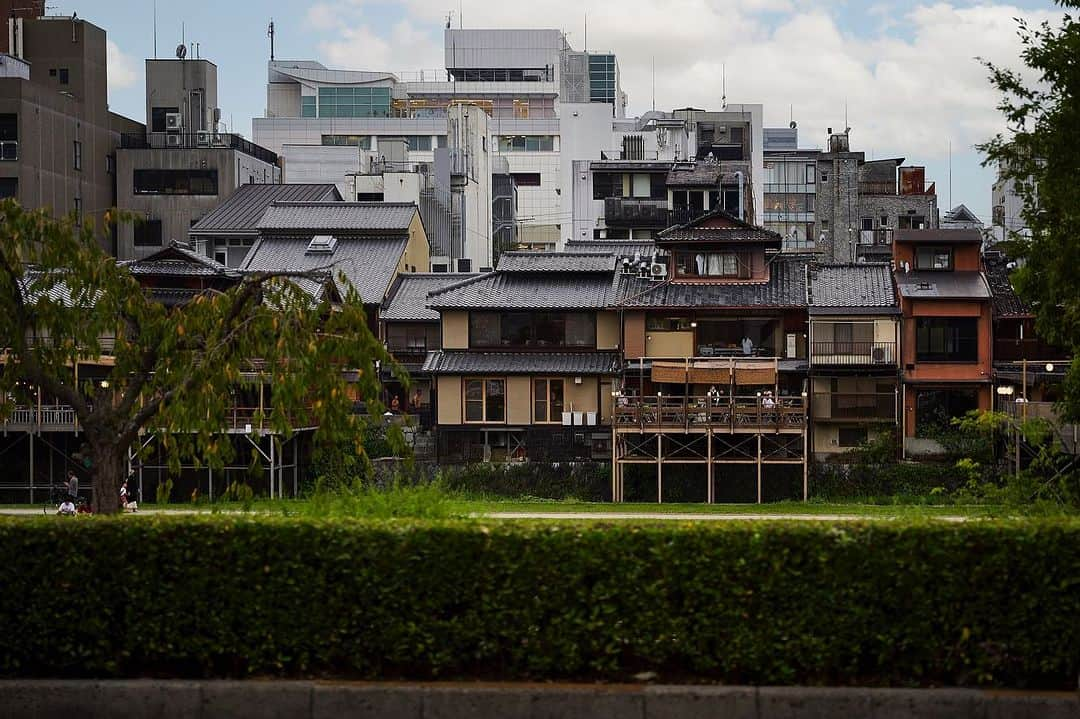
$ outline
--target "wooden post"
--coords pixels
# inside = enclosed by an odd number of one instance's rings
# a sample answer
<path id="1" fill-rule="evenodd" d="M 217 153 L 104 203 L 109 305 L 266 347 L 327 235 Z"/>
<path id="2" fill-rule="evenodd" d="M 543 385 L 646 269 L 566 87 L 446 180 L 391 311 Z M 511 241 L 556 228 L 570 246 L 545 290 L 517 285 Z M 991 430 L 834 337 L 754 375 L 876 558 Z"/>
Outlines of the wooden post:
<path id="1" fill-rule="evenodd" d="M 618 501 L 618 493 L 617 489 L 618 483 L 618 437 L 617 430 L 619 419 L 616 415 L 617 407 L 613 403 L 611 419 L 612 419 L 612 462 L 611 467 L 612 499 L 613 503 Z"/>
<path id="2" fill-rule="evenodd" d="M 269 479 L 269 493 L 270 499 L 274 499 L 274 478 L 275 456 L 275 448 L 272 434 L 269 437 L 270 441 L 269 462 L 270 462 Z"/>
<path id="3" fill-rule="evenodd" d="M 658 432 L 657 437 L 657 470 L 658 504 L 663 502 L 662 501 L 662 433 Z"/>
<path id="4" fill-rule="evenodd" d="M 806 410 L 804 405 L 803 449 L 803 502 L 808 501 L 808 445 L 808 420 Z"/>
<path id="5" fill-rule="evenodd" d="M 34 433 L 30 432 L 28 437 L 29 441 L 29 483 L 31 495 L 31 502 L 33 501 L 32 497 L 34 478 L 35 464 L 34 457 Z"/>
<path id="6" fill-rule="evenodd" d="M 712 446 L 712 427 L 708 426 L 706 430 L 707 450 L 707 503 L 711 504 L 715 502 L 713 457 Z"/>
<path id="7" fill-rule="evenodd" d="M 762 435 L 759 428 L 757 435 L 757 454 L 756 458 L 757 478 L 757 503 L 761 504 L 763 500 L 762 481 Z"/>

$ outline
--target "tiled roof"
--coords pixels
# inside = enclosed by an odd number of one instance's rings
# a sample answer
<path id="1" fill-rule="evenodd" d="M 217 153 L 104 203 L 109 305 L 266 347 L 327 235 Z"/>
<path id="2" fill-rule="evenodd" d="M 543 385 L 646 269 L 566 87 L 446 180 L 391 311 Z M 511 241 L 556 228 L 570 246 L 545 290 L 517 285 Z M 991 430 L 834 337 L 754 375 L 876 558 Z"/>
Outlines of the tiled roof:
<path id="1" fill-rule="evenodd" d="M 361 238 L 339 237 L 333 253 L 307 253 L 310 237 L 268 237 L 259 238 L 248 253 L 240 270 L 245 272 L 293 270 L 300 271 L 325 269 L 333 274 L 336 282 L 338 272 L 342 272 L 356 289 L 365 304 L 381 304 L 391 283 L 407 242 L 407 237 L 375 238 Z M 345 294 L 345 287 L 339 287 L 340 293 Z"/>
<path id="2" fill-rule="evenodd" d="M 612 273 L 575 273 L 491 272 L 429 294 L 428 307 L 443 309 L 564 309 L 603 308 L 610 304 L 612 297 Z"/>
<path id="3" fill-rule="evenodd" d="M 473 274 L 445 273 L 400 274 L 399 275 L 380 314 L 381 318 L 388 321 L 438 321 L 441 317 L 437 311 L 427 307 L 429 293 L 477 276 Z"/>
<path id="4" fill-rule="evenodd" d="M 422 371 L 437 374 L 539 374 L 572 375 L 617 375 L 621 367 L 619 352 L 584 352 L 580 353 L 560 352 L 519 353 L 507 352 L 482 352 L 459 350 L 438 350 L 429 352 L 422 367 Z"/>
<path id="5" fill-rule="evenodd" d="M 274 202 L 268 207 L 257 225 L 258 230 L 267 232 L 305 230 L 325 232 L 342 231 L 357 234 L 402 234 L 406 232 L 418 210 L 413 203 L 356 202 Z"/>
<path id="6" fill-rule="evenodd" d="M 540 273 L 559 272 L 594 273 L 609 273 L 614 270 L 616 259 L 615 254 L 573 251 L 567 252 L 505 252 L 500 255 L 497 268 L 497 272 L 513 272 L 517 273 L 530 272 Z"/>
<path id="7" fill-rule="evenodd" d="M 990 290 L 981 272 L 975 271 L 937 272 L 896 272 L 896 283 L 901 296 L 913 299 L 990 299 Z"/>
<path id="8" fill-rule="evenodd" d="M 895 241 L 905 243 L 955 244 L 962 243 L 982 244 L 983 236 L 979 229 L 896 229 Z"/>
<path id="9" fill-rule="evenodd" d="M 813 314 L 864 312 L 871 313 L 895 313 L 899 311 L 898 302 L 893 283 L 891 265 L 883 263 L 861 263 L 857 264 L 830 264 L 810 266 L 808 291 L 809 311 Z"/>
<path id="10" fill-rule="evenodd" d="M 636 255 L 649 256 L 657 250 L 654 242 L 650 240 L 570 240 L 565 243 L 566 252 L 605 252 L 614 254 L 620 258 L 627 257 L 632 258 Z"/>
<path id="11" fill-rule="evenodd" d="M 759 242 L 765 241 L 780 244 L 783 240 L 777 233 L 761 228 L 671 228 L 660 233 L 656 238 L 666 243 L 679 242 L 721 243 L 728 242 L 736 243 Z"/>
<path id="12" fill-rule="evenodd" d="M 697 161 L 692 167 L 688 167 L 677 165 L 669 171 L 667 179 L 667 186 L 714 186 L 719 185 L 723 171 L 719 165 Z"/>
<path id="13" fill-rule="evenodd" d="M 142 276 L 150 275 L 163 276 L 199 276 L 203 277 L 218 276 L 228 278 L 239 278 L 239 273 L 235 270 L 231 269 L 213 259 L 191 249 L 183 244 L 173 241 L 170 245 L 140 260 L 122 262 L 133 275 Z"/>
<path id="14" fill-rule="evenodd" d="M 631 275 L 617 275 L 616 305 L 623 307 L 670 307 L 687 308 L 694 307 L 715 308 L 806 307 L 806 269 L 809 258 L 786 254 L 772 260 L 768 282 L 698 282 L 670 281 L 656 282 Z"/>
<path id="15" fill-rule="evenodd" d="M 994 251 L 985 253 L 983 260 L 987 280 L 993 300 L 993 308 L 995 317 L 1027 317 L 1033 315 L 1032 308 L 1017 295 L 1009 277 L 1011 272 L 1008 266 L 1008 259 L 1000 252 Z"/>
<path id="16" fill-rule="evenodd" d="M 329 184 L 244 184 L 213 210 L 198 221 L 191 229 L 191 235 L 234 234 L 254 234 L 260 220 L 271 203 L 285 201 L 340 201 L 341 197 L 335 185 Z"/>

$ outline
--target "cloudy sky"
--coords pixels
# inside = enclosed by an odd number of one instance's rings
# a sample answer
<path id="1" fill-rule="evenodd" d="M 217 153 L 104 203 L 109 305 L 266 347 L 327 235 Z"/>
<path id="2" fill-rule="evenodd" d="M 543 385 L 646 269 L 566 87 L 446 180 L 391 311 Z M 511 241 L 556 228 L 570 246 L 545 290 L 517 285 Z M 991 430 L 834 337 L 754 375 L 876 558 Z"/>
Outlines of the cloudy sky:
<path id="1" fill-rule="evenodd" d="M 309 0 L 267 0 L 257 3 L 214 0 L 158 1 L 157 36 L 159 56 L 170 57 L 183 32 L 188 42 L 200 42 L 200 55 L 217 62 L 223 118 L 239 131 L 250 136 L 251 117 L 264 113 L 268 22 L 275 19 L 277 58 L 316 59 L 327 65 L 356 69 L 407 71 L 442 68 L 442 32 L 449 9 L 464 27 L 557 27 L 566 31 L 573 46 L 616 53 L 632 115 L 651 108 L 654 64 L 656 108 L 720 106 L 724 76 L 728 102 L 764 103 L 766 126 L 798 122 L 801 146 L 821 147 L 827 127 L 843 128 L 846 110 L 853 146 L 874 157 L 905 156 L 910 163 L 927 165 L 927 178 L 937 182 L 940 207 L 949 206 L 949 151 L 952 147 L 952 204 L 966 203 L 979 217 L 989 220 L 991 172 L 981 167 L 973 146 L 1002 128 L 996 100 L 977 57 L 1017 66 L 1016 17 L 1054 21 L 1061 13 L 1049 0 L 925 2 L 834 0 L 560 0 L 524 3 L 489 0 Z M 115 111 L 143 120 L 143 59 L 154 55 L 153 0 L 85 0 L 50 3 L 51 12 L 78 15 L 107 29 L 109 36 L 110 103 Z"/>

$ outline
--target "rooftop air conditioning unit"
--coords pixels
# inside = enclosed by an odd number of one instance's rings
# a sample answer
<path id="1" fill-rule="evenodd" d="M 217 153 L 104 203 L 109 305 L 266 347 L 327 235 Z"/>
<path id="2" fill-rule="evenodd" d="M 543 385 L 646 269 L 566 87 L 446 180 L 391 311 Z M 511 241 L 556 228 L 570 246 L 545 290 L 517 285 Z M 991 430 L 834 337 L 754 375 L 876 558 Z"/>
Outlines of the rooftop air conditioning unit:
<path id="1" fill-rule="evenodd" d="M 624 257 L 622 260 L 621 269 L 622 274 L 627 275 L 633 275 L 634 273 L 633 267 L 629 258 Z"/>
<path id="2" fill-rule="evenodd" d="M 177 112 L 172 113 L 166 113 L 165 118 L 165 122 L 166 130 L 170 132 L 179 132 L 183 126 L 183 121 L 182 114 Z"/>
<path id="3" fill-rule="evenodd" d="M 167 136 L 166 143 L 167 147 L 174 147 L 176 148 L 183 147 L 183 139 L 181 135 L 177 134 L 171 134 Z"/>
<path id="4" fill-rule="evenodd" d="M 660 280 L 666 278 L 668 270 L 667 265 L 661 262 L 653 262 L 650 269 L 651 275 L 654 280 Z"/>
<path id="5" fill-rule="evenodd" d="M 196 144 L 200 147 L 208 147 L 211 143 L 211 132 L 207 131 L 198 131 L 196 134 Z"/>

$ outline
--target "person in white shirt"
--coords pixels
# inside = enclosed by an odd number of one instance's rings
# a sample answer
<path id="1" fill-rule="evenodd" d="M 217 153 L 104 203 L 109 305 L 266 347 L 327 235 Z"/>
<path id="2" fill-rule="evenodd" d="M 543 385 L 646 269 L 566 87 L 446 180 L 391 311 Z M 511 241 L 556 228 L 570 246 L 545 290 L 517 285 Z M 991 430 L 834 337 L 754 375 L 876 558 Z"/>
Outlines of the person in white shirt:
<path id="1" fill-rule="evenodd" d="M 765 391 L 764 396 L 762 402 L 762 406 L 766 409 L 771 409 L 775 407 L 775 402 L 772 396 L 771 391 Z"/>
<path id="2" fill-rule="evenodd" d="M 58 514 L 68 516 L 74 516 L 76 513 L 76 509 L 74 503 L 70 499 L 66 499 L 59 507 Z"/>

